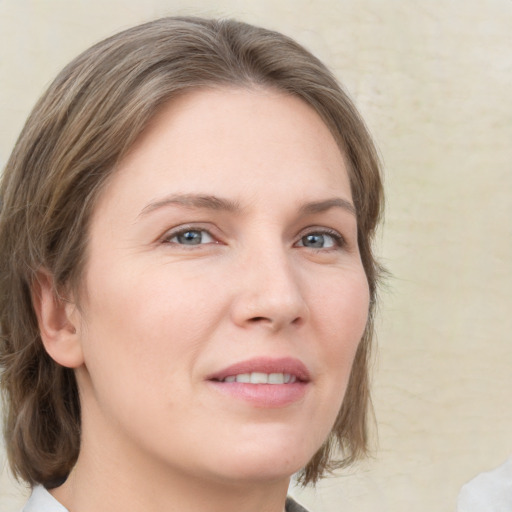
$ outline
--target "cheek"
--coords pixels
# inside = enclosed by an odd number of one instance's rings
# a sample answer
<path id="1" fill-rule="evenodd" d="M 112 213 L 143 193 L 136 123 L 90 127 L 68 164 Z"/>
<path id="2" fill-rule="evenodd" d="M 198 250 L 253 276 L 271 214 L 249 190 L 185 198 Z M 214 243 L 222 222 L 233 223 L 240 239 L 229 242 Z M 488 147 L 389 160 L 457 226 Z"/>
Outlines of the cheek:
<path id="1" fill-rule="evenodd" d="M 313 416 L 315 425 L 310 429 L 312 446 L 316 450 L 325 441 L 336 420 L 344 399 L 356 352 L 366 327 L 369 305 L 369 291 L 365 273 L 356 269 L 351 272 L 339 272 L 330 279 L 325 280 L 322 290 L 311 303 L 311 331 L 316 334 L 318 342 L 314 344 L 315 358 L 319 363 L 317 378 L 315 388 L 315 408 Z"/>
<path id="2" fill-rule="evenodd" d="M 87 342 L 85 348 L 85 356 L 91 371 L 106 365 L 105 361 L 114 361 L 116 374 L 134 380 L 132 375 L 144 375 L 145 382 L 150 383 L 154 380 L 166 378 L 169 374 L 187 370 L 200 348 L 200 340 L 204 338 L 205 329 L 214 323 L 210 317 L 215 314 L 212 307 L 206 309 L 204 301 L 210 294 L 205 293 L 201 282 L 192 282 L 183 275 L 171 275 L 169 267 L 162 269 L 159 265 L 151 267 L 124 269 L 122 273 L 118 271 L 106 272 L 101 269 L 90 268 L 87 284 L 92 291 L 85 315 Z"/>
<path id="3" fill-rule="evenodd" d="M 368 318 L 369 304 L 369 290 L 367 280 L 363 270 L 342 276 L 338 279 L 334 279 L 326 286 L 322 295 L 315 304 L 318 312 L 316 323 L 319 331 L 323 333 L 322 338 L 324 342 L 321 346 L 322 358 L 329 369 L 331 375 L 335 375 L 335 385 L 341 385 L 343 389 L 347 382 L 357 348 L 364 333 Z"/>

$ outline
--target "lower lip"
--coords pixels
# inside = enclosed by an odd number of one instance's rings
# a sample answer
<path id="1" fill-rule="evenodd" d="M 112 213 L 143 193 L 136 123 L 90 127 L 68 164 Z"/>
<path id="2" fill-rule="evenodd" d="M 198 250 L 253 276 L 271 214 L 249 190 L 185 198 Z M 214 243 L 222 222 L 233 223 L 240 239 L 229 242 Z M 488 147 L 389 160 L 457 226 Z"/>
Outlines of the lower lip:
<path id="1" fill-rule="evenodd" d="M 305 395 L 308 384 L 307 382 L 298 382 L 286 384 L 254 384 L 234 382 L 230 382 L 208 381 L 209 384 L 222 393 L 237 399 L 243 400 L 256 407 L 265 408 L 276 408 L 285 407 L 301 400 Z"/>

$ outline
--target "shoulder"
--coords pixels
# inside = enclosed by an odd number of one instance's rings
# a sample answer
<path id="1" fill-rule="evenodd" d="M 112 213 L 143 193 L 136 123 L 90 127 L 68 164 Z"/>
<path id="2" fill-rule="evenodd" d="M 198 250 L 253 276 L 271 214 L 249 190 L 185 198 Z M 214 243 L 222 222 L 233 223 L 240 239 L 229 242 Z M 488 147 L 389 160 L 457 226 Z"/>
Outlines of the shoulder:
<path id="1" fill-rule="evenodd" d="M 68 512 L 68 510 L 57 501 L 44 487 L 39 485 L 34 488 L 30 497 L 21 512 Z"/>
<path id="2" fill-rule="evenodd" d="M 66 508 L 59 503 L 43 486 L 36 486 L 33 490 L 31 496 L 22 510 L 22 512 L 69 512 Z M 292 499 L 289 496 L 286 501 L 286 512 L 308 512 L 307 510 Z"/>

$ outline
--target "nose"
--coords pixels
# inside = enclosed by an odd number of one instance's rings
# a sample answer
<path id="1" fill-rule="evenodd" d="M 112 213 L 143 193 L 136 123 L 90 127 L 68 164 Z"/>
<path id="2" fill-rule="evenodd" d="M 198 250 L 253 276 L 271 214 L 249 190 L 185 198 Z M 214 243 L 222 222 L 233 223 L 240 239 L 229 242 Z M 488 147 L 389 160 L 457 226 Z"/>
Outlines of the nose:
<path id="1" fill-rule="evenodd" d="M 295 269 L 291 258 L 284 249 L 276 249 L 259 252 L 246 259 L 240 266 L 240 273 L 237 272 L 237 292 L 232 305 L 232 317 L 235 324 L 244 328 L 260 326 L 275 332 L 290 326 L 299 326 L 305 322 L 308 316 L 308 309 L 299 267 Z"/>

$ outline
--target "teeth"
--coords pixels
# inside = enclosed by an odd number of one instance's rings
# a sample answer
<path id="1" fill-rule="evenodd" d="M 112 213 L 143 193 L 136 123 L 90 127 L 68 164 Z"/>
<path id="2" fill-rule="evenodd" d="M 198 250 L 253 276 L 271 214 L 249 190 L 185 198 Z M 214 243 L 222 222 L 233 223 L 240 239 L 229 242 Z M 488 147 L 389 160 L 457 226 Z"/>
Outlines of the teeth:
<path id="1" fill-rule="evenodd" d="M 253 384 L 267 384 L 268 382 L 268 375 L 264 373 L 254 372 L 250 374 L 250 382 Z"/>
<path id="2" fill-rule="evenodd" d="M 294 375 L 281 373 L 273 373 L 269 374 L 260 372 L 251 372 L 253 373 L 248 373 L 229 376 L 223 379 L 223 382 L 233 382 L 257 384 L 285 384 L 297 382 L 297 378 Z"/>
<path id="3" fill-rule="evenodd" d="M 280 373 L 273 373 L 268 375 L 268 383 L 271 384 L 283 384 L 285 379 L 284 374 Z"/>

